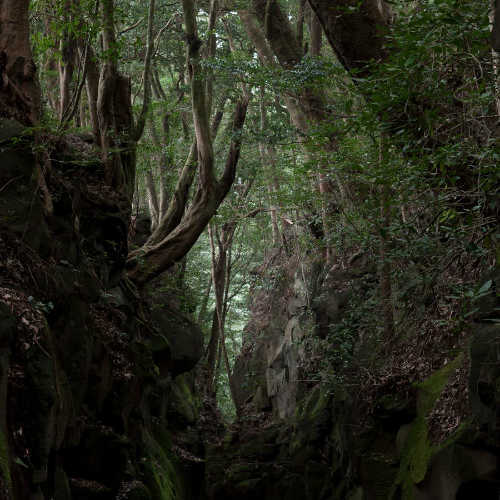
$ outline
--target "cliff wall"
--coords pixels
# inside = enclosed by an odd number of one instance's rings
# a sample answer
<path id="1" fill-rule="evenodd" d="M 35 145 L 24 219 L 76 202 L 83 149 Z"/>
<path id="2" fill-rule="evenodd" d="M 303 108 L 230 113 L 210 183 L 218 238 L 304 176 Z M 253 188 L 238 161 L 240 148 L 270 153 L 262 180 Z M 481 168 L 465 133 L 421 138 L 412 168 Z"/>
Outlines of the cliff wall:
<path id="1" fill-rule="evenodd" d="M 165 303 L 151 315 L 151 302 L 143 300 L 123 272 L 128 248 L 129 204 L 123 196 L 105 187 L 103 169 L 97 152 L 84 136 L 33 137 L 13 120 L 0 120 L 0 498 L 12 500 L 168 499 L 197 498 L 196 481 L 204 473 L 196 459 L 182 461 L 178 455 L 192 456 L 185 447 L 196 453 L 199 439 L 191 430 L 199 408 L 190 371 L 201 355 L 202 332 L 179 311 Z"/>

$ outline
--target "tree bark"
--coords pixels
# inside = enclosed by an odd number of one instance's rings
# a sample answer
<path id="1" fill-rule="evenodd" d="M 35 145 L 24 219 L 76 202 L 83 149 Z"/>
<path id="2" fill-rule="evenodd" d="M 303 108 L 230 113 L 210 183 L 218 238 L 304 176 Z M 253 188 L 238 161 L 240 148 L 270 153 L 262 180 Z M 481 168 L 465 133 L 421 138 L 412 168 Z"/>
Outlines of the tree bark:
<path id="1" fill-rule="evenodd" d="M 237 104 L 233 121 L 233 136 L 223 175 L 219 181 L 215 181 L 213 171 L 213 162 L 210 167 L 205 164 L 205 179 L 213 179 L 213 182 L 200 182 L 200 186 L 189 209 L 179 224 L 158 243 L 147 242 L 145 246 L 130 255 L 128 260 L 129 276 L 139 286 L 143 286 L 149 281 L 169 268 L 183 257 L 195 243 L 227 194 L 234 180 L 241 147 L 241 134 L 246 115 L 248 101 L 243 99 Z M 197 160 L 201 162 L 207 160 L 199 155 Z"/>
<path id="2" fill-rule="evenodd" d="M 135 142 L 139 141 L 143 133 L 145 127 L 146 117 L 151 101 L 151 64 L 154 47 L 154 36 L 153 32 L 154 28 L 155 0 L 149 0 L 148 19 L 147 44 L 145 59 L 144 61 L 143 78 L 144 86 L 143 105 L 135 127 L 134 127 L 132 139 Z"/>
<path id="3" fill-rule="evenodd" d="M 255 17 L 250 11 L 244 10 L 239 10 L 238 14 L 245 30 L 249 38 L 253 44 L 256 50 L 260 60 L 263 65 L 276 66 L 275 57 Z M 307 119 L 305 115 L 298 105 L 297 100 L 289 96 L 285 95 L 284 100 L 292 122 L 297 129 L 303 133 L 307 133 L 308 129 Z"/>
<path id="4" fill-rule="evenodd" d="M 297 41 L 300 47 L 304 46 L 303 45 L 304 35 L 304 19 L 306 3 L 306 0 L 299 0 L 299 9 L 297 18 L 296 29 L 296 35 Z"/>
<path id="5" fill-rule="evenodd" d="M 75 64 L 76 48 L 76 41 L 69 24 L 75 21 L 73 14 L 74 12 L 74 5 L 72 0 L 65 0 L 63 6 L 63 16 L 62 21 L 64 28 L 62 38 L 60 42 L 60 48 L 61 56 L 59 64 L 59 82 L 60 96 L 59 101 L 60 105 L 59 110 L 59 119 L 62 122 L 70 107 L 71 91 L 71 85 L 73 78 Z"/>
<path id="6" fill-rule="evenodd" d="M 234 180 L 241 147 L 241 136 L 249 100 L 245 97 L 237 103 L 232 127 L 233 135 L 223 174 L 218 182 L 215 177 L 212 135 L 207 110 L 207 90 L 206 83 L 201 76 L 200 59 L 201 42 L 197 36 L 196 14 L 193 0 L 183 0 L 184 17 L 189 57 L 188 65 L 191 83 L 192 109 L 198 155 L 200 185 L 189 209 L 177 226 L 156 243 L 158 235 L 153 235 L 144 246 L 131 254 L 128 259 L 129 277 L 139 286 L 143 286 L 149 281 L 163 272 L 181 259 L 195 243 L 226 196 Z M 162 235 L 166 232 L 161 227 Z"/>
<path id="7" fill-rule="evenodd" d="M 92 47 L 89 42 L 89 46 L 86 48 L 88 60 L 87 64 L 86 83 L 87 100 L 88 104 L 90 124 L 95 142 L 100 144 L 100 132 L 97 102 L 98 104 L 99 80 L 99 71 L 97 63 L 96 56 Z M 80 52 L 82 55 L 86 47 L 80 46 Z"/>
<path id="8" fill-rule="evenodd" d="M 318 57 L 321 55 L 322 41 L 323 32 L 319 20 L 314 12 L 312 12 L 310 18 L 310 36 L 311 40 L 310 49 L 310 54 L 314 57 Z"/>
<path id="9" fill-rule="evenodd" d="M 46 87 L 45 94 L 50 106 L 55 114 L 59 116 L 60 112 L 58 86 L 58 66 L 54 55 L 57 42 L 54 41 L 44 55 L 45 59 L 43 67 L 43 78 L 46 82 Z M 44 19 L 45 35 L 48 39 L 55 40 L 55 36 L 53 28 L 52 19 L 56 17 L 52 9 L 48 11 Z"/>
<path id="10" fill-rule="evenodd" d="M 185 211 L 189 196 L 189 192 L 195 176 L 198 165 L 198 157 L 196 140 L 194 140 L 191 146 L 187 159 L 178 179 L 175 190 L 170 200 L 169 206 L 159 222 L 156 229 L 143 247 L 151 247 L 160 243 L 178 226 L 181 221 Z M 224 100 L 214 117 L 211 131 L 213 141 L 217 134 L 223 114 Z M 144 249 L 140 249 L 130 254 L 130 258 L 136 256 Z"/>
<path id="11" fill-rule="evenodd" d="M 116 50 L 116 43 L 114 23 L 114 0 L 101 0 L 101 14 L 103 26 L 102 35 L 102 42 L 104 57 L 104 63 L 101 69 L 98 88 L 97 109 L 100 137 L 100 142 L 105 170 L 105 180 L 108 185 L 117 188 L 124 184 L 124 177 L 118 155 L 111 150 L 115 147 L 114 136 L 114 96 L 116 91 L 118 74 L 117 75 Z"/>
<path id="12" fill-rule="evenodd" d="M 274 53 L 283 67 L 291 70 L 302 58 L 303 53 L 287 16 L 284 14 L 277 1 L 273 0 L 252 0 L 253 11 L 256 15 L 260 23 L 264 30 L 265 35 Z"/>
<path id="13" fill-rule="evenodd" d="M 40 89 L 36 73 L 36 68 L 31 51 L 29 31 L 29 0 L 0 0 L 0 116 L 15 119 L 24 125 L 31 126 L 38 122 L 40 110 Z"/>
<path id="14" fill-rule="evenodd" d="M 214 291 L 216 307 L 215 308 L 210 341 L 208 348 L 207 367 L 207 395 L 215 398 L 217 383 L 216 377 L 217 353 L 222 354 L 225 366 L 232 399 L 238 416 L 240 415 L 240 410 L 235 393 L 234 381 L 227 351 L 225 339 L 225 323 L 227 307 L 226 301 L 228 296 L 227 292 L 229 287 L 230 277 L 229 273 L 230 267 L 228 260 L 237 223 L 234 220 L 223 225 L 220 236 L 217 234 L 217 246 L 218 252 L 216 253 L 213 230 L 209 227 L 209 234 L 212 258 L 212 280 L 214 284 Z"/>
<path id="15" fill-rule="evenodd" d="M 217 254 L 215 244 L 214 231 L 209 224 L 208 229 L 211 251 L 211 268 L 212 282 L 214 286 L 215 303 L 215 307 L 207 355 L 207 394 L 214 396 L 214 380 L 218 349 L 224 324 L 222 316 L 222 298 L 224 294 L 227 257 L 227 247 L 223 242 L 225 239 L 224 229 L 223 227 L 221 238 L 217 233 Z"/>
<path id="16" fill-rule="evenodd" d="M 147 170 L 145 175 L 146 191 L 147 198 L 150 218 L 151 218 L 151 230 L 154 231 L 158 227 L 159 215 L 159 206 L 157 193 L 155 185 L 155 181 L 152 172 L 151 168 Z"/>
<path id="17" fill-rule="evenodd" d="M 332 48 L 343 66 L 355 76 L 366 77 L 370 71 L 368 63 L 372 61 L 378 62 L 386 58 L 387 53 L 384 47 L 384 36 L 390 24 L 391 14 L 388 4 L 383 0 L 365 0 L 361 3 L 357 0 L 308 0 L 319 21 Z"/>
<path id="18" fill-rule="evenodd" d="M 492 30 L 491 45 L 493 49 L 498 53 L 500 53 L 500 2 L 497 0 L 491 0 L 492 6 L 491 4 L 492 13 L 491 18 L 492 16 Z"/>

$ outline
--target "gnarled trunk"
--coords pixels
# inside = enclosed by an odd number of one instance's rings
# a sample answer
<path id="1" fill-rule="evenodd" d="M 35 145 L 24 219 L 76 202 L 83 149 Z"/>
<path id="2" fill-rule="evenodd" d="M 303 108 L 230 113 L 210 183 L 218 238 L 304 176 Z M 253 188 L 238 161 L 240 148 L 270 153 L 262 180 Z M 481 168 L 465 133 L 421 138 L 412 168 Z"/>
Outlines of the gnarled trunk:
<path id="1" fill-rule="evenodd" d="M 214 168 L 213 137 L 210 125 L 207 105 L 208 99 L 206 81 L 201 77 L 200 56 L 202 41 L 198 38 L 194 0 L 183 0 L 184 17 L 189 55 L 189 70 L 191 82 L 192 110 L 195 129 L 200 184 L 189 209 L 177 226 L 166 234 L 161 226 L 144 246 L 131 254 L 128 259 L 129 277 L 141 287 L 149 281 L 163 272 L 181 259 L 195 243 L 226 196 L 234 180 L 241 147 L 241 133 L 245 121 L 249 98 L 243 98 L 237 103 L 233 123 L 233 139 L 230 146 L 223 174 L 219 180 L 216 179 Z M 156 237 L 159 230 L 164 236 L 159 242 Z"/>

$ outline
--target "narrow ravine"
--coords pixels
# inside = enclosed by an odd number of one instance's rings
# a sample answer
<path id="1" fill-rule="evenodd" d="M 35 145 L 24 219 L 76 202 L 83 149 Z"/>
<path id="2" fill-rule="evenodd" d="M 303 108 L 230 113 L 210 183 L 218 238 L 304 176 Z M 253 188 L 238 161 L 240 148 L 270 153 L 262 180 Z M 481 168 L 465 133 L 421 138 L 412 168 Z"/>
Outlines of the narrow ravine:
<path id="1" fill-rule="evenodd" d="M 443 0 L 0 0 L 0 500 L 500 500 L 500 1 Z"/>

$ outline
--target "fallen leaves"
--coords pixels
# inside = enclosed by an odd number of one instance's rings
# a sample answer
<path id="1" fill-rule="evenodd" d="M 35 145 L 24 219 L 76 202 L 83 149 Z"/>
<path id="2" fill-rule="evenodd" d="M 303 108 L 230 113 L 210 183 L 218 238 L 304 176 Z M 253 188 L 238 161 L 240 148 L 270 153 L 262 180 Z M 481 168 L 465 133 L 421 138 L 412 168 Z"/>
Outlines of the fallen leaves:
<path id="1" fill-rule="evenodd" d="M 33 301 L 33 297 L 27 295 L 19 290 L 0 287 L 0 301 L 8 307 L 13 315 L 18 319 L 18 329 L 24 334 L 19 337 L 20 344 L 23 350 L 28 351 L 34 344 L 39 345 L 46 325 L 45 317 L 42 311 L 36 307 L 37 302 Z"/>

